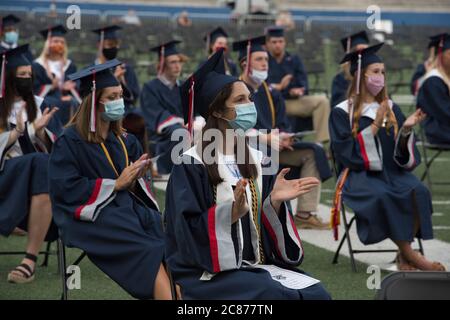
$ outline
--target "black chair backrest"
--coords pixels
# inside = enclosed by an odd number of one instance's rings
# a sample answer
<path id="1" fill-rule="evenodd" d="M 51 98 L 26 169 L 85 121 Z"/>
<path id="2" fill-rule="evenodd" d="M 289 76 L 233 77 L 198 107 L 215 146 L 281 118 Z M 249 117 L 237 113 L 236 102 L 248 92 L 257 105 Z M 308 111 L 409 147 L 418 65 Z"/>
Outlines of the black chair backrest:
<path id="1" fill-rule="evenodd" d="M 377 293 L 376 299 L 381 300 L 450 300 L 450 272 L 395 272 L 385 277 L 382 281 L 380 290 Z"/>

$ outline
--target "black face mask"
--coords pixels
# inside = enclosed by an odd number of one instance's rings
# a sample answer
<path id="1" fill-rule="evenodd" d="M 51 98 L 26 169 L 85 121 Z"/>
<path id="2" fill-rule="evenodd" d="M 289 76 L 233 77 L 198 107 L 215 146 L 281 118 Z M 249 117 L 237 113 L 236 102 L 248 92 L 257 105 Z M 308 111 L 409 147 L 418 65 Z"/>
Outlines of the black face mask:
<path id="1" fill-rule="evenodd" d="M 15 87 L 18 94 L 23 97 L 29 95 L 32 91 L 32 78 L 27 78 L 15 77 Z"/>
<path id="2" fill-rule="evenodd" d="M 118 48 L 116 47 L 112 47 L 114 48 L 103 48 L 102 52 L 104 56 L 107 60 L 111 60 L 115 58 L 116 58 L 118 52 Z"/>

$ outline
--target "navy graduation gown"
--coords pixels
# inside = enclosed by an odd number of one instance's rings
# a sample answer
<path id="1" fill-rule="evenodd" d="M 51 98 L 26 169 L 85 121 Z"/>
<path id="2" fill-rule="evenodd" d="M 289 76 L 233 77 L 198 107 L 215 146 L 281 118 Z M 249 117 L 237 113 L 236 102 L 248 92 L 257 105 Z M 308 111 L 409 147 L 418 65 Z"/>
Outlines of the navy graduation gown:
<path id="1" fill-rule="evenodd" d="M 433 235 L 431 220 L 432 209 L 431 196 L 428 190 L 411 171 L 420 163 L 420 154 L 415 144 L 414 132 L 403 138 L 400 129 L 396 139 L 394 135 L 394 129 L 390 128 L 389 135 L 383 126 L 374 137 L 370 125 L 375 117 L 378 103 L 373 103 L 365 106 L 359 121 L 359 132 L 356 138 L 352 136 L 347 103 L 347 99 L 332 110 L 329 123 L 331 138 L 331 144 L 339 169 L 350 168 L 349 174 L 343 189 L 343 199 L 345 204 L 355 212 L 358 236 L 364 244 L 376 243 L 388 238 L 392 240 L 413 241 L 414 217 L 416 212 L 420 220 L 420 236 L 424 239 L 431 239 Z M 399 128 L 401 128 L 405 118 L 398 106 L 390 101 L 391 107 L 397 120 Z M 402 139 L 406 139 L 404 149 L 400 143 Z"/>
<path id="2" fill-rule="evenodd" d="M 279 64 L 269 53 L 269 70 L 267 82 L 270 84 L 275 83 L 280 83 L 283 77 L 288 74 L 291 74 L 293 77 L 290 83 L 287 88 L 282 91 L 282 94 L 285 99 L 290 99 L 289 90 L 292 88 L 298 88 L 302 87 L 305 88 L 305 95 L 308 94 L 308 82 L 306 70 L 300 57 L 296 55 L 292 55 L 286 52 L 281 62 Z"/>
<path id="3" fill-rule="evenodd" d="M 59 108 L 59 110 L 56 115 L 62 125 L 64 125 L 69 121 L 71 116 L 79 105 L 77 98 L 79 99 L 79 95 L 76 87 L 74 92 L 63 92 L 58 89 L 52 89 L 52 81 L 49 77 L 41 59 L 37 58 L 32 64 L 34 78 L 33 85 L 33 90 L 35 94 L 45 99 L 46 105 L 55 106 Z M 69 75 L 77 71 L 76 65 L 69 59 L 64 67 L 64 81 L 67 81 Z M 61 97 L 68 95 L 72 98 L 68 101 L 62 101 Z"/>
<path id="4" fill-rule="evenodd" d="M 427 116 L 423 122 L 423 126 L 428 142 L 435 144 L 445 144 L 450 145 L 450 96 L 449 89 L 439 72 L 435 69 L 430 72 L 426 77 L 419 91 L 417 101 L 417 107 L 422 109 L 427 115 Z"/>
<path id="5" fill-rule="evenodd" d="M 179 142 L 175 141 L 171 141 L 171 135 L 174 130 L 183 128 L 184 124 L 180 93 L 178 84 L 171 89 L 156 78 L 145 84 L 141 93 L 140 100 L 140 104 L 148 129 L 150 137 L 155 143 L 155 155 L 160 157 L 157 160 L 158 173 L 169 174 L 173 165 L 171 158 L 171 154 L 172 148 Z"/>
<path id="6" fill-rule="evenodd" d="M 345 100 L 347 99 L 347 93 L 350 82 L 349 80 L 345 79 L 345 75 L 344 72 L 340 72 L 333 78 L 331 92 L 331 102 L 330 100 L 331 107 L 333 107 Z"/>
<path id="7" fill-rule="evenodd" d="M 31 199 L 32 196 L 44 193 L 48 193 L 48 151 L 45 145 L 36 134 L 32 123 L 27 121 L 25 127 L 24 135 L 20 137 L 14 144 L 7 146 L 7 142 L 12 129 L 16 126 L 10 122 L 8 130 L 0 133 L 0 235 L 9 236 L 17 225 L 26 231 Z M 56 137 L 48 130 L 45 132 L 52 143 Z M 47 239 L 54 239 L 54 235 L 48 234 Z M 37 117 L 40 117 L 39 110 Z M 39 102 L 38 97 L 35 102 Z"/>
<path id="8" fill-rule="evenodd" d="M 167 261 L 175 281 L 181 286 L 183 299 L 328 299 L 329 295 L 320 283 L 301 290 L 288 289 L 272 279 L 266 271 L 247 266 L 260 262 L 261 255 L 258 249 L 258 240 L 261 240 L 265 263 L 300 272 L 297 268 L 303 258 L 303 250 L 292 215 L 283 203 L 278 216 L 270 204 L 269 194 L 272 188 L 273 177 L 259 174 L 256 182 L 260 200 L 259 212 L 252 205 L 248 214 L 235 223 L 231 225 L 231 214 L 233 199 L 233 183 L 225 166 L 219 165 L 219 174 L 226 180 L 217 186 L 216 200 L 213 189 L 209 183 L 207 171 L 196 152 L 196 145 L 182 155 L 183 163 L 174 165 L 167 187 L 165 219 L 166 227 L 166 249 Z M 252 154 L 257 163 L 261 160 L 260 152 L 253 149 Z M 253 218 L 258 214 L 261 234 L 257 231 Z M 248 199 L 253 199 L 248 185 L 246 192 Z M 260 164 L 257 172 L 262 173 Z"/>
<path id="9" fill-rule="evenodd" d="M 417 65 L 416 69 L 412 77 L 411 82 L 410 88 L 411 94 L 416 95 L 417 95 L 418 90 L 420 85 L 420 79 L 426 74 L 426 70 L 424 64 L 422 63 L 418 65 Z"/>
<path id="10" fill-rule="evenodd" d="M 56 142 L 50 158 L 49 170 L 50 192 L 54 219 L 59 228 L 61 237 L 65 245 L 83 250 L 92 262 L 131 295 L 136 298 L 147 299 L 153 296 L 154 281 L 164 256 L 164 243 L 161 219 L 157 204 L 151 191 L 147 179 L 141 178 L 136 183 L 136 188 L 134 192 L 126 190 L 114 192 L 116 174 L 99 144 L 85 142 L 72 125 L 66 129 Z M 118 138 L 111 131 L 106 140 L 105 145 L 119 174 L 125 169 L 126 159 L 123 148 Z M 128 154 L 130 163 L 136 161 L 142 153 L 142 148 L 134 136 L 125 134 L 121 136 Z"/>
<path id="11" fill-rule="evenodd" d="M 270 102 L 263 85 L 256 91 L 253 97 L 257 110 L 257 122 L 254 128 L 258 130 L 262 129 L 269 130 L 276 128 L 283 132 L 291 132 L 289 122 L 286 113 L 284 100 L 282 96 L 278 91 L 269 89 L 273 102 L 274 110 L 272 110 Z M 314 151 L 316 164 L 318 170 L 322 181 L 329 179 L 332 175 L 331 169 L 324 149 L 318 145 L 314 143 L 300 141 L 293 144 L 294 149 L 311 149 Z M 298 179 L 298 172 L 292 172 L 289 176 L 296 176 Z"/>

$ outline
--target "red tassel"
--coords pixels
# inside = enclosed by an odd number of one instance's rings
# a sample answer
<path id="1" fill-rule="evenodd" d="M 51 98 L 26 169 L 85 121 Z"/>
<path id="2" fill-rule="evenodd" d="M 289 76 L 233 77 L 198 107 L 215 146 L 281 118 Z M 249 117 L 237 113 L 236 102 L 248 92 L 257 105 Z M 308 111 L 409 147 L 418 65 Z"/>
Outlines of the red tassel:
<path id="1" fill-rule="evenodd" d="M 91 105 L 90 124 L 90 130 L 91 132 L 95 132 L 96 130 L 96 88 L 95 71 L 93 71 L 93 77 L 91 95 Z"/>
<path id="2" fill-rule="evenodd" d="M 164 61 L 165 47 L 163 46 L 161 46 L 160 54 L 160 58 L 158 71 L 158 75 L 159 77 L 162 73 L 164 68 Z"/>
<path id="3" fill-rule="evenodd" d="M 2 58 L 1 70 L 0 77 L 0 98 L 3 98 L 5 95 L 5 75 L 6 57 L 6 53 L 3 53 Z"/>
<path id="4" fill-rule="evenodd" d="M 442 67 L 443 65 L 443 57 L 442 57 L 444 42 L 444 36 L 441 36 L 440 43 L 439 41 L 438 54 L 438 58 L 441 65 Z"/>
<path id="5" fill-rule="evenodd" d="M 346 53 L 349 53 L 351 48 L 351 37 L 348 37 L 347 40 L 347 44 Z"/>
<path id="6" fill-rule="evenodd" d="M 251 62 L 250 60 L 251 56 L 251 41 L 248 41 L 247 48 L 247 58 L 246 73 L 247 77 L 250 73 L 250 69 L 251 70 L 250 68 Z"/>
<path id="7" fill-rule="evenodd" d="M 195 83 L 193 75 L 190 79 L 190 86 L 191 84 L 189 91 L 189 101 L 188 120 L 188 130 L 191 137 L 192 137 L 193 125 L 193 118 L 194 98 L 194 89 Z"/>
<path id="8" fill-rule="evenodd" d="M 361 59 L 362 59 L 361 55 L 361 51 L 360 50 L 358 54 L 357 69 L 357 78 L 356 91 L 356 95 L 359 95 L 360 91 L 360 87 L 361 71 Z"/>

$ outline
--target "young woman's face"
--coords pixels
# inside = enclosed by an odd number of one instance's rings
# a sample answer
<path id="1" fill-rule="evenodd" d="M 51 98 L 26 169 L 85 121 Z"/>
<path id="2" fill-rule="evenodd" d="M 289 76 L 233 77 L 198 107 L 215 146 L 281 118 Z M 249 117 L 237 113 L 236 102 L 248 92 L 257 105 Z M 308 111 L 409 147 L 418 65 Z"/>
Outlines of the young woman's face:
<path id="1" fill-rule="evenodd" d="M 230 96 L 226 101 L 226 110 L 222 117 L 230 120 L 236 118 L 236 108 L 239 108 L 239 105 L 246 104 L 252 102 L 250 96 L 250 92 L 245 84 L 241 81 L 238 81 L 233 84 L 232 92 Z"/>
<path id="2" fill-rule="evenodd" d="M 26 65 L 28 66 L 21 66 L 17 67 L 16 72 L 16 77 L 21 78 L 31 78 L 32 76 L 32 69 L 31 65 Z"/>
<path id="3" fill-rule="evenodd" d="M 219 49 L 221 48 L 228 49 L 228 41 L 226 37 L 218 37 L 215 41 L 213 45 L 212 46 L 212 51 L 215 52 Z"/>
<path id="4" fill-rule="evenodd" d="M 385 75 L 385 68 L 383 63 L 376 63 L 369 65 L 366 70 L 366 76 L 375 75 Z"/>
<path id="5" fill-rule="evenodd" d="M 117 100 L 122 98 L 123 96 L 123 90 L 121 86 L 117 86 L 104 88 L 99 100 L 100 104 L 100 111 L 103 112 L 104 110 L 104 106 L 107 102 Z"/>
<path id="6" fill-rule="evenodd" d="M 442 62 L 443 66 L 447 73 L 450 73 L 450 49 L 446 49 L 442 54 Z"/>

